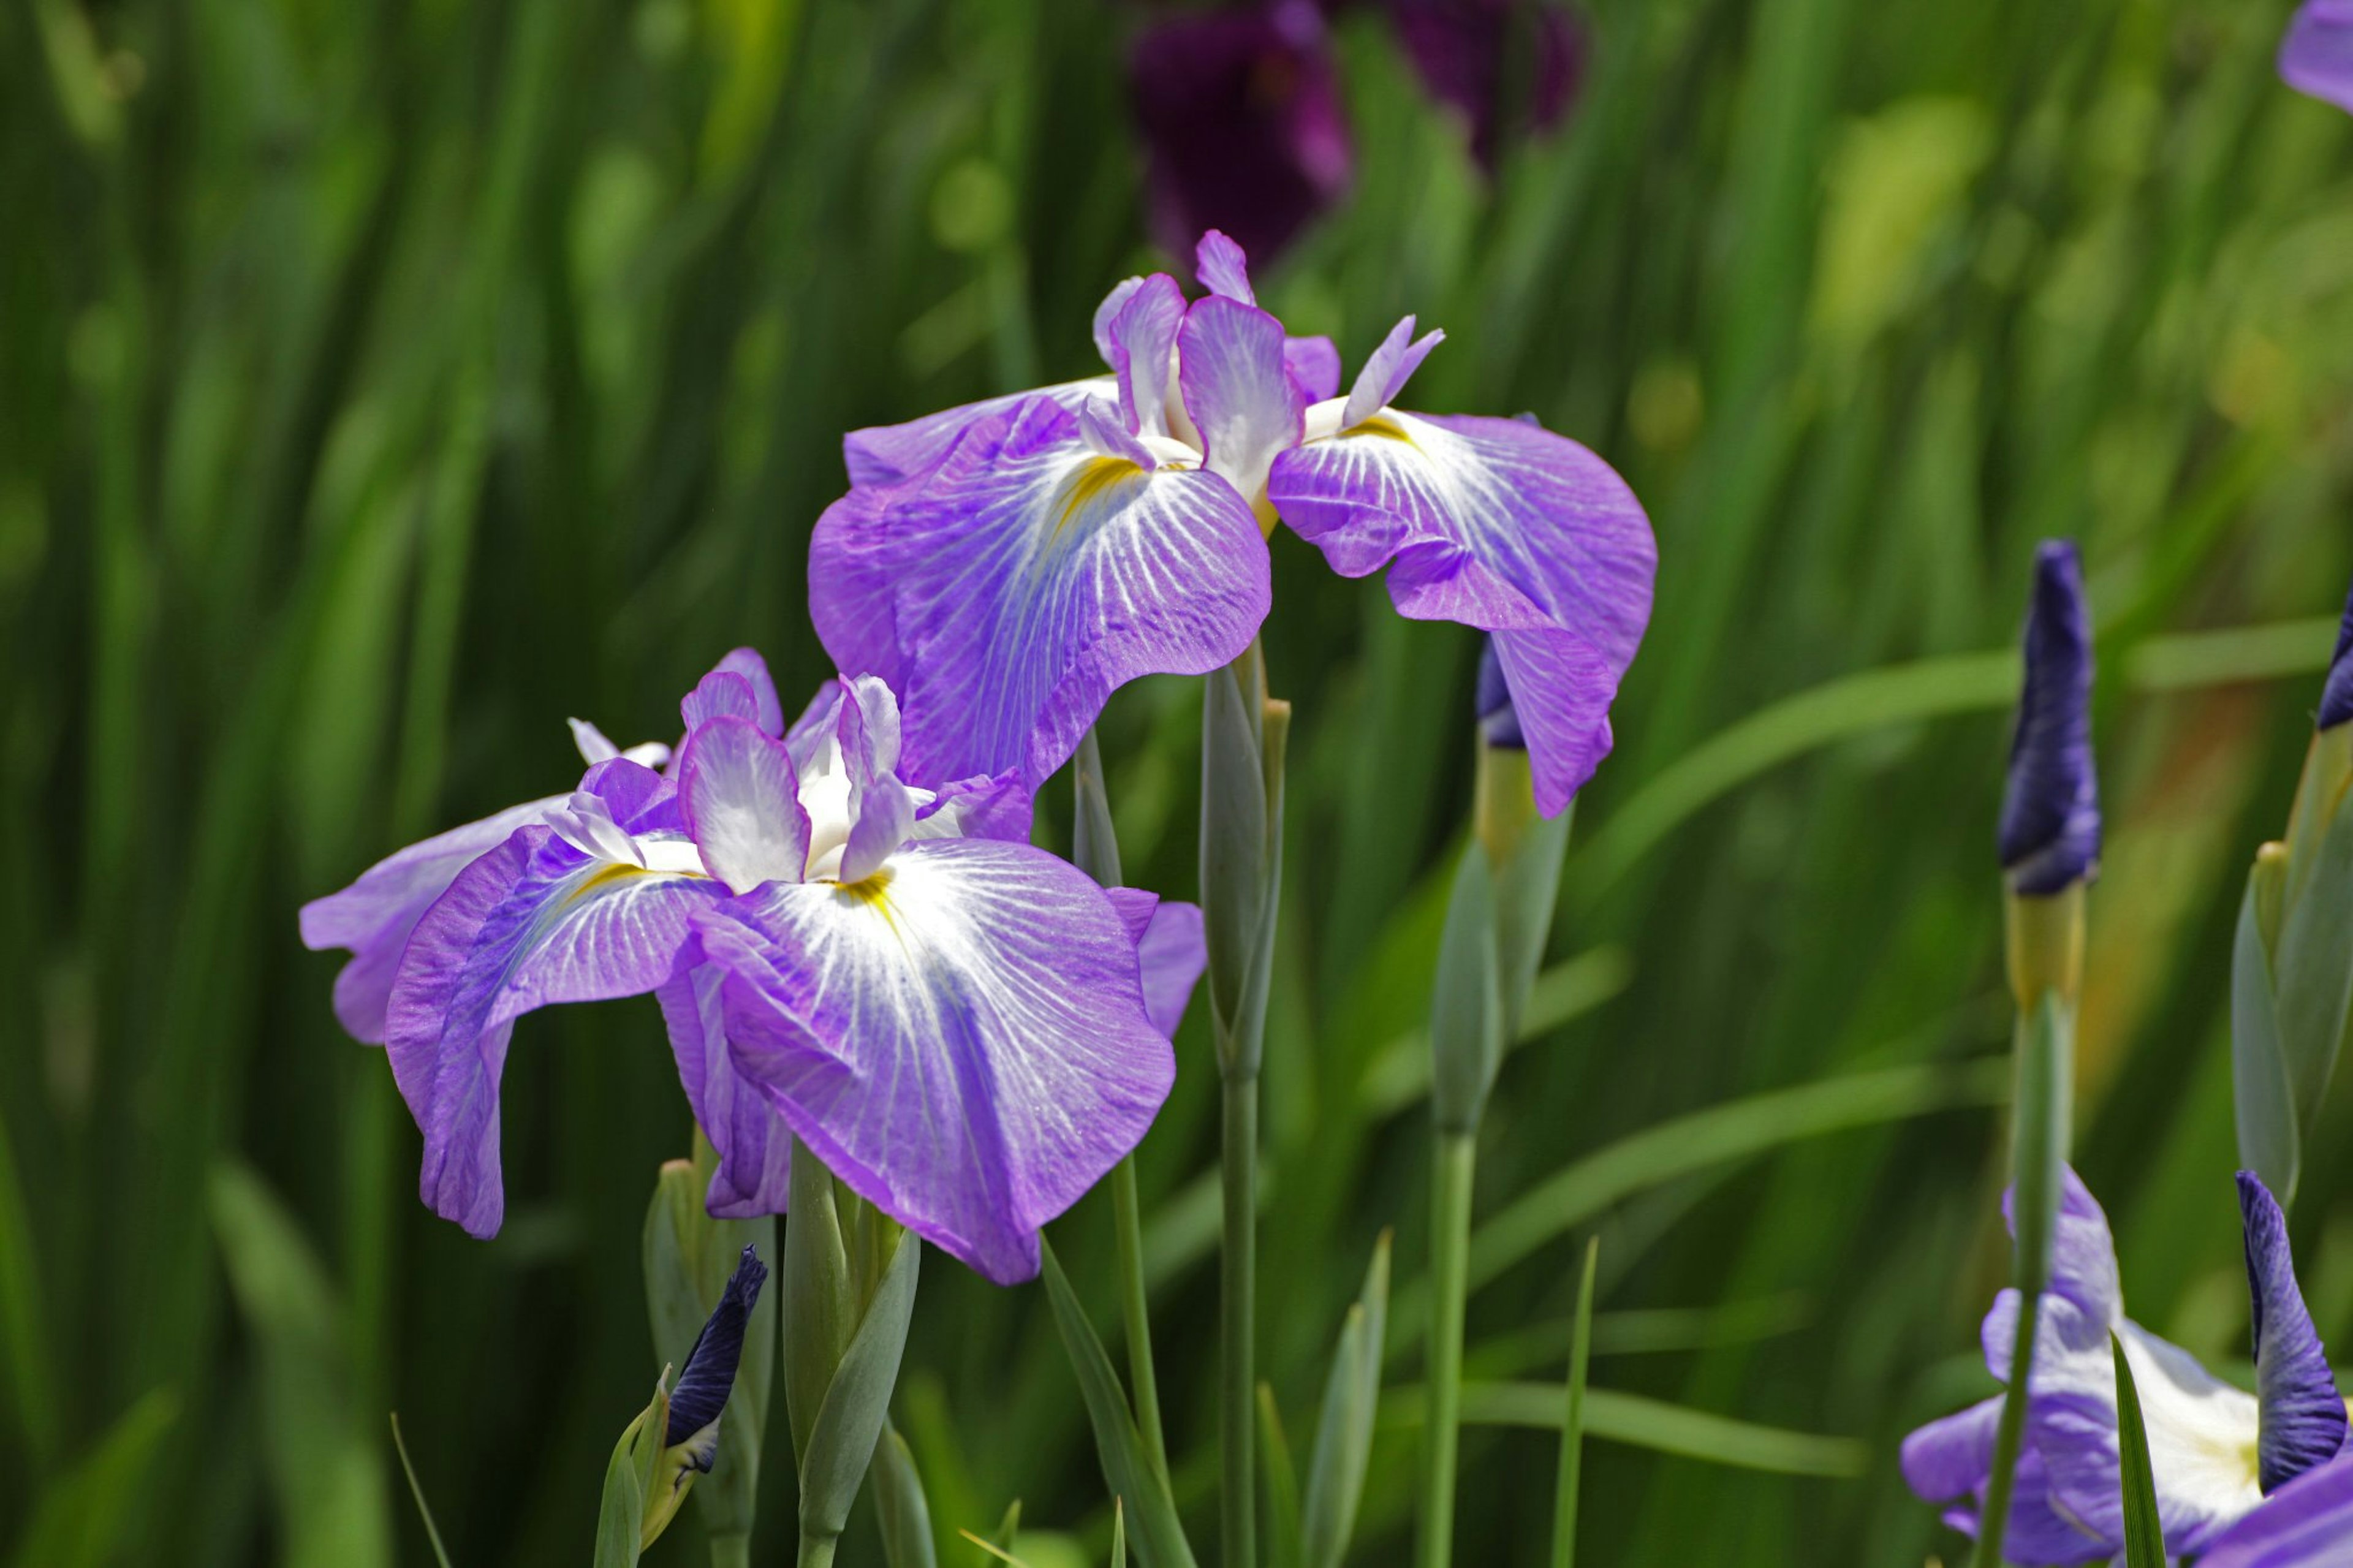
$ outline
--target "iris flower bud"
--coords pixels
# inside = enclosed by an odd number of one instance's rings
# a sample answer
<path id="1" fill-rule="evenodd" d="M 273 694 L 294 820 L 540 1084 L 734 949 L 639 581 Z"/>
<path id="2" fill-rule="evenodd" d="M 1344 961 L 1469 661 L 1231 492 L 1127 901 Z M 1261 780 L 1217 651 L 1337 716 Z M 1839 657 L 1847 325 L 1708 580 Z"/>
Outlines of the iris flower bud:
<path id="1" fill-rule="evenodd" d="M 2048 897 L 2095 876 L 2102 830 L 2089 714 L 2094 664 L 2090 623 L 2076 548 L 2070 541 L 2045 542 L 2037 552 L 2035 583 L 2023 639 L 2024 678 L 1998 837 L 2000 860 L 2013 891 L 2023 896 Z"/>
<path id="2" fill-rule="evenodd" d="M 2353 594 L 2349 594 L 2343 620 L 2322 694 L 2316 726 L 2320 731 L 2329 731 L 2353 719 Z"/>
<path id="3" fill-rule="evenodd" d="M 651 1490 L 646 1500 L 640 1544 L 647 1547 L 667 1529 L 696 1476 L 711 1471 L 717 1454 L 722 1415 L 733 1388 L 744 1344 L 746 1327 L 769 1270 L 749 1245 L 690 1352 L 668 1402 L 661 1449 Z"/>

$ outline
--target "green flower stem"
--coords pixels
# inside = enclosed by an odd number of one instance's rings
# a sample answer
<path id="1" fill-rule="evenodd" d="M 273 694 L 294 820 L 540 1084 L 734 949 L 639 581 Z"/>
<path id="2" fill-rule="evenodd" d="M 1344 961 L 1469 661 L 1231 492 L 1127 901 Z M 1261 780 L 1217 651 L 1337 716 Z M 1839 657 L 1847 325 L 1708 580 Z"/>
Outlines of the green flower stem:
<path id="1" fill-rule="evenodd" d="M 2012 1345 L 2012 1373 L 1999 1421 L 1992 1468 L 1980 1514 L 1980 1536 L 1974 1562 L 1976 1568 L 2002 1568 L 2002 1544 L 2010 1512 L 2027 1406 L 2026 1388 L 2039 1316 L 2039 1292 L 2021 1291 Z"/>
<path id="2" fill-rule="evenodd" d="M 1553 1568 L 1574 1568 L 1586 1398 L 1599 1237 L 1588 1237 L 1582 1268 L 1574 1323 L 1556 1481 L 1555 1532 L 1551 1562 Z"/>
<path id="3" fill-rule="evenodd" d="M 1133 1391 L 1134 1412 L 1150 1462 L 1165 1488 L 1171 1485 L 1151 1340 L 1145 1269 L 1142 1216 L 1134 1159 L 1132 1154 L 1117 1163 L 1111 1178 L 1122 1295 L 1122 1307 Z"/>
<path id="4" fill-rule="evenodd" d="M 829 1568 L 834 1559 L 839 1541 L 839 1536 L 814 1535 L 804 1531 L 800 1537 L 797 1561 L 797 1568 Z"/>
<path id="5" fill-rule="evenodd" d="M 1433 1150 L 1431 1228 L 1433 1311 L 1428 1353 L 1428 1419 L 1425 1434 L 1425 1471 L 1417 1560 L 1421 1568 L 1445 1568 L 1450 1563 L 1455 1498 L 1469 1243 L 1475 1152 L 1475 1133 L 1440 1131 Z"/>
<path id="6" fill-rule="evenodd" d="M 1222 1468 L 1221 1562 L 1247 1568 L 1255 1563 L 1255 1416 L 1254 1321 L 1258 1083 L 1255 1076 L 1222 1079 L 1222 1126 L 1223 1265 L 1220 1275 L 1220 1419 Z"/>
<path id="7" fill-rule="evenodd" d="M 710 1536 L 709 1542 L 712 1568 L 751 1568 L 750 1537 L 744 1533 Z"/>

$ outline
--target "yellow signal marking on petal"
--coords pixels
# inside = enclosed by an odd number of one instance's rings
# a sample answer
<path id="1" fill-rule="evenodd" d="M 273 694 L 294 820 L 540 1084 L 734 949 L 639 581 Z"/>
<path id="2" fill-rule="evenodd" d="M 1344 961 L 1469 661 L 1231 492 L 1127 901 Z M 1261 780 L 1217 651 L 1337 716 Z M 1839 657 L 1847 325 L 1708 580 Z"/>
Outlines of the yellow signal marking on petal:
<path id="1" fill-rule="evenodd" d="M 584 879 L 569 894 L 567 901 L 576 901 L 614 884 L 636 877 L 659 876 L 700 879 L 700 874 L 682 870 L 659 871 L 623 862 L 608 862 Z"/>
<path id="2" fill-rule="evenodd" d="M 1132 479 L 1143 477 L 1145 470 L 1131 459 L 1098 455 L 1089 459 L 1064 481 L 1050 538 L 1059 536 L 1079 512 L 1103 500 L 1109 492 Z"/>
<path id="3" fill-rule="evenodd" d="M 900 934 L 887 890 L 894 878 L 890 868 L 885 865 L 857 883 L 837 884 L 839 893 L 854 903 L 871 910 L 881 917 L 895 936 Z"/>
<path id="4" fill-rule="evenodd" d="M 1416 445 L 1411 436 L 1388 413 L 1377 413 L 1341 433 L 1346 436 L 1373 436 L 1398 441 L 1409 446 Z"/>

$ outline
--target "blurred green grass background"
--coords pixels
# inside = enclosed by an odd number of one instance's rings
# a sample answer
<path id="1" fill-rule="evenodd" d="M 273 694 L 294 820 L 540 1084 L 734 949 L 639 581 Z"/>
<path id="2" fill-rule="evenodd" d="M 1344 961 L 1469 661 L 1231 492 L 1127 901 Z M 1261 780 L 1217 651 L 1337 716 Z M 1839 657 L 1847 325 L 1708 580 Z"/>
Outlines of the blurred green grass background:
<path id="1" fill-rule="evenodd" d="M 1137 9 L 1093 0 L 12 0 L 0 12 L 0 1532 L 26 1564 L 427 1562 L 384 1420 L 396 1408 L 458 1564 L 578 1562 L 606 1455 L 653 1375 L 637 1253 L 653 1171 L 690 1131 L 649 1001 L 540 1014 L 519 1031 L 505 1098 L 510 1219 L 487 1246 L 428 1217 L 412 1198 L 417 1142 L 379 1057 L 334 1027 L 331 959 L 299 949 L 293 910 L 396 845 L 568 778 L 567 713 L 628 741 L 671 734 L 677 694 L 729 646 L 761 645 L 789 694 L 827 674 L 804 618 L 807 532 L 841 485 L 839 433 L 1087 368 L 1089 311 L 1111 279 L 1151 265 L 1122 69 Z M 2015 624 L 2036 538 L 2080 535 L 2104 631 L 2100 739 L 2112 823 L 2085 1012 L 2078 1162 L 2116 1219 L 2135 1315 L 2210 1357 L 2244 1354 L 2224 999 L 2230 926 L 2246 858 L 2282 824 L 2353 542 L 2353 124 L 2278 85 L 2270 60 L 2287 6 L 2210 0 L 1866 6 L 1856 0 L 1592 0 L 1588 71 L 1568 126 L 1483 180 L 1370 16 L 1336 26 L 1359 162 L 1353 195 L 1261 281 L 1293 331 L 1334 332 L 1352 364 L 1405 310 L 1451 334 L 1416 383 L 1418 406 L 1535 413 L 1609 457 L 1649 504 L 1662 542 L 1659 607 L 1567 865 L 1548 1026 L 1508 1063 L 1483 1139 L 1480 1222 L 1510 1212 L 1525 1243 L 1472 1300 L 1472 1375 L 1556 1379 L 1583 1233 L 1604 1234 L 1596 1385 L 1821 1436 L 1850 1479 L 1757 1473 L 1601 1441 L 1588 1458 L 1584 1547 L 1593 1563 L 1915 1563 L 1951 1543 L 1894 1478 L 1900 1433 L 1985 1388 L 1974 1326 L 1997 1280 L 1993 1114 L 1982 1073 L 1883 1079 L 1868 1115 L 1835 1098 L 1754 1101 L 1755 1157 L 1704 1163 L 1688 1129 L 1564 1184 L 1546 1178 L 1670 1118 L 1760 1093 L 1984 1057 L 2005 1038 L 1992 841 Z M 1412 1072 L 1447 865 L 1468 795 L 1470 637 L 1406 622 L 1280 534 L 1271 668 L 1296 705 L 1284 958 L 1269 1038 L 1262 1367 L 1302 1447 L 1334 1334 L 1378 1230 L 1399 1227 L 1396 1380 L 1410 1384 L 1427 1142 Z M 953 1562 L 1019 1496 L 1040 1568 L 1109 1532 L 1091 1439 L 1039 1295 L 930 1268 L 898 1404 Z M 1194 1020 L 1175 1099 L 1143 1152 L 1163 1382 L 1191 1518 L 1210 1506 L 1214 1078 Z M 1171 679 L 1116 698 L 1104 745 L 1131 878 L 1191 894 L 1198 691 Z M 1550 1438 L 1484 1425 L 1465 1434 L 1461 1561 L 1533 1562 L 1549 1521 Z M 2295 1216 L 2323 1334 L 2353 1337 L 2353 1148 L 2339 1115 Z M 1404 1555 L 1413 1434 L 1380 1443 L 1356 1560 Z M 1108 1332 L 1110 1222 L 1090 1199 L 1054 1235 Z M 787 1551 L 791 1478 L 768 1473 L 763 1553 Z M 701 1560 L 691 1517 L 649 1559 Z"/>

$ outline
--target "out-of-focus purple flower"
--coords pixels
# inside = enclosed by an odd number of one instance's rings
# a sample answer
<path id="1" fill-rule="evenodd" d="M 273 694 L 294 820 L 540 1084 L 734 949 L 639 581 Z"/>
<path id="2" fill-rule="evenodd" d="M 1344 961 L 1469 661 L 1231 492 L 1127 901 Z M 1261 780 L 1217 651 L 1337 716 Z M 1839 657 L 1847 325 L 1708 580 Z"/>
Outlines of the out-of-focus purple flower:
<path id="1" fill-rule="evenodd" d="M 1255 301 L 1239 247 L 1216 232 L 1202 238 L 1196 274 L 1209 294 L 1191 302 L 1166 274 L 1120 283 L 1096 313 L 1096 342 L 1114 374 L 850 436 L 845 445 L 854 489 L 820 519 L 810 552 L 811 616 L 838 668 L 875 673 L 907 696 L 911 777 L 1018 772 L 1032 788 L 1062 763 L 1117 686 L 1145 673 L 1206 673 L 1241 654 L 1268 612 L 1271 588 L 1263 531 L 1286 521 L 1348 577 L 1388 569 L 1392 603 L 1409 618 L 1451 620 L 1490 632 L 1527 742 L 1539 807 L 1556 815 L 1610 748 L 1608 710 L 1648 621 L 1656 551 L 1646 516 L 1621 479 L 1588 449 L 1525 420 L 1406 414 L 1392 402 L 1442 333 L 1415 338 L 1409 317 L 1373 353 L 1345 398 L 1330 343 L 1293 338 Z"/>
<path id="2" fill-rule="evenodd" d="M 2297 90 L 2353 113 L 2353 0 L 2306 0 L 2293 20 L 2279 51 L 2278 67 L 2282 79 Z"/>
<path id="3" fill-rule="evenodd" d="M 2091 628 L 2076 547 L 2070 542 L 2051 541 L 2038 548 L 2034 585 L 2023 638 L 2024 675 L 2000 825 L 1998 851 L 2015 892 L 2049 896 L 2094 874 L 2100 851 L 2102 825 L 2090 729 L 2093 653 Z"/>
<path id="4" fill-rule="evenodd" d="M 2274 1492 L 2263 1504 L 2222 1533 L 2199 1560 L 2199 1568 L 2336 1568 L 2353 1560 L 2353 1456 L 2346 1456 L 2306 1472 Z"/>
<path id="5" fill-rule="evenodd" d="M 2261 1394 L 2253 1397 L 2212 1377 L 2191 1356 L 2126 1318 L 2112 1237 L 2098 1205 L 2072 1170 L 2066 1172 L 2054 1238 L 2052 1279 L 2039 1312 L 2024 1437 L 2004 1552 L 2012 1562 L 2032 1565 L 2105 1562 L 2122 1553 L 2124 1538 L 2112 1333 L 2122 1342 L 2142 1406 L 2167 1552 L 2177 1556 L 2203 1552 L 2261 1504 L 2264 1493 L 2324 1458 L 2331 1430 L 2341 1444 L 2345 1413 L 2295 1284 L 2278 1212 L 2258 1182 L 2241 1176 Z M 1947 1522 L 1974 1537 L 1990 1475 L 2002 1399 L 1997 1396 L 1915 1431 L 1903 1445 L 1902 1468 L 1908 1485 L 1926 1500 L 1949 1503 Z M 2020 1297 L 2005 1289 L 1983 1321 L 1981 1336 L 1989 1369 L 2008 1382 Z M 2337 1403 L 2333 1427 L 2323 1399 Z"/>
<path id="6" fill-rule="evenodd" d="M 1145 142 L 1152 228 L 1169 251 L 1179 253 L 1198 234 L 1212 227 L 1231 234 L 1251 253 L 1270 258 L 1344 192 L 1352 177 L 1353 152 L 1322 16 L 1311 0 L 1276 0 L 1271 4 L 1166 16 L 1148 24 L 1134 40 L 1129 64 L 1132 101 Z"/>
<path id="7" fill-rule="evenodd" d="M 2317 729 L 2329 730 L 2353 719 L 2353 594 L 2348 594 L 2348 603 L 2323 691 L 2317 717 Z"/>
<path id="8" fill-rule="evenodd" d="M 1520 5 L 1514 0 L 1388 0 L 1387 7 L 1394 30 L 1430 95 L 1463 114 L 1469 127 L 1471 150 L 1481 166 L 1492 174 L 1498 163 L 1508 115 L 1515 109 L 1526 132 L 1541 132 L 1557 126 L 1567 111 L 1583 68 L 1585 39 L 1576 19 L 1566 7 L 1552 4 Z M 1525 94 L 1517 106 L 1511 101 L 1516 94 Z"/>
<path id="9" fill-rule="evenodd" d="M 915 786 L 899 773 L 901 714 L 890 689 L 873 678 L 831 684 L 787 731 L 764 665 L 739 651 L 682 702 L 688 733 L 669 776 L 619 755 L 595 763 L 572 795 L 551 802 L 465 864 L 413 923 L 391 990 L 385 1031 L 395 1077 L 426 1139 L 419 1193 L 430 1207 L 483 1237 L 501 1223 L 498 1088 L 514 1018 L 544 1004 L 659 992 L 684 1089 L 720 1159 L 707 1203 L 721 1215 L 782 1211 L 789 1133 L 883 1210 L 1000 1282 L 1036 1272 L 1039 1230 L 1135 1144 L 1167 1092 L 1174 1058 L 1157 1017 L 1174 1025 L 1202 962 L 1197 916 L 1131 889 L 1107 893 L 1067 864 L 1028 845 L 1029 794 L 1010 774 Z"/>

